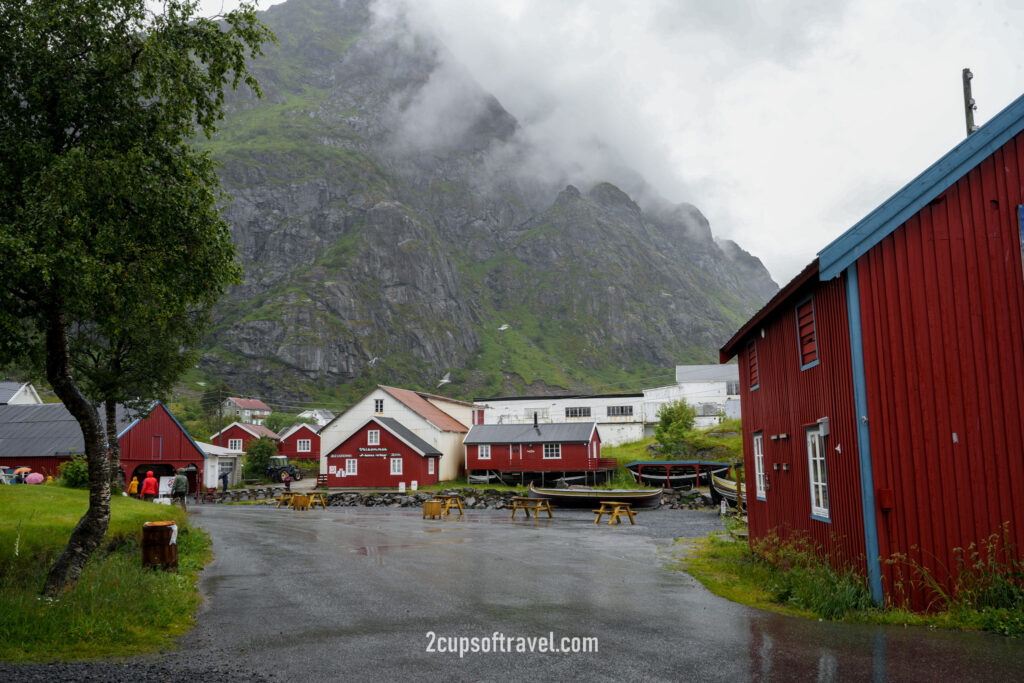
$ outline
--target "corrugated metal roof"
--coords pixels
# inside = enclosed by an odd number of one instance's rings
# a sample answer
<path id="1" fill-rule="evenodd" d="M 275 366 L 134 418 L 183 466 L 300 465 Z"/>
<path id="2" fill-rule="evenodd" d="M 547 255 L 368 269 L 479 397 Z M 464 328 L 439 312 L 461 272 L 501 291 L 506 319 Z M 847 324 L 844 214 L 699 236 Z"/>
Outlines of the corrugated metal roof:
<path id="1" fill-rule="evenodd" d="M 414 391 L 381 385 L 378 387 L 395 398 L 435 426 L 443 431 L 466 432 L 467 427 L 450 415 L 428 401 L 422 396 L 428 396 L 441 400 L 449 401 L 463 405 L 471 405 L 443 397 L 419 393 Z"/>
<path id="2" fill-rule="evenodd" d="M 44 404 L 16 404 L 0 406 L 0 457 L 49 457 L 57 454 L 84 453 L 84 441 L 79 424 L 62 403 Z M 117 415 L 117 426 L 119 431 L 134 421 L 136 415 L 118 406 Z M 99 417 L 104 420 L 102 407 Z"/>
<path id="3" fill-rule="evenodd" d="M 463 444 L 509 444 L 514 443 L 525 444 L 548 443 L 587 443 L 597 424 L 593 422 L 582 422 L 580 423 L 543 423 L 536 426 L 529 424 L 507 425 L 473 425 Z"/>
<path id="4" fill-rule="evenodd" d="M 695 382 L 737 382 L 739 378 L 738 365 L 725 365 L 713 364 L 711 365 L 684 365 L 676 366 L 676 383 Z"/>
<path id="5" fill-rule="evenodd" d="M 440 456 L 441 452 L 430 444 L 412 432 L 399 422 L 393 418 L 376 416 L 371 420 L 377 422 L 424 455 Z"/>
<path id="6" fill-rule="evenodd" d="M 508 401 L 530 401 L 545 400 L 584 399 L 615 398 L 642 398 L 644 395 L 642 391 L 637 393 L 586 394 L 568 394 L 546 395 L 516 396 L 498 396 L 473 399 L 477 403 Z"/>

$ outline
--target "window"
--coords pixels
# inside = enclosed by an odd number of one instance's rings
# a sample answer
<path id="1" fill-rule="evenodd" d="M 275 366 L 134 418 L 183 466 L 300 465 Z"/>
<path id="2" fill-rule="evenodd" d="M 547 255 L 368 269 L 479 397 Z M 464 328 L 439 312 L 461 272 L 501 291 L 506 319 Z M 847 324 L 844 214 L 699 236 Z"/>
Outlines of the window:
<path id="1" fill-rule="evenodd" d="M 374 399 L 374 413 L 382 413 L 384 410 L 384 399 Z"/>
<path id="2" fill-rule="evenodd" d="M 633 416 L 633 405 L 626 405 L 624 406 L 608 406 L 607 411 L 607 417 L 626 416 Z"/>
<path id="3" fill-rule="evenodd" d="M 545 407 L 546 408 L 524 408 L 523 415 L 524 419 L 532 421 L 535 415 L 539 421 L 546 421 L 549 416 L 549 409 Z"/>
<path id="4" fill-rule="evenodd" d="M 561 444 L 555 444 L 545 443 L 543 446 L 543 459 L 561 459 Z"/>
<path id="5" fill-rule="evenodd" d="M 356 475 L 357 473 L 357 466 L 358 460 L 354 457 L 350 457 L 345 460 L 345 476 Z"/>
<path id="6" fill-rule="evenodd" d="M 491 446 L 488 444 L 483 444 L 478 446 L 478 459 L 491 459 Z"/>
<path id="7" fill-rule="evenodd" d="M 747 357 L 750 379 L 750 387 L 752 391 L 759 387 L 758 362 L 756 341 L 752 340 L 747 344 Z"/>
<path id="8" fill-rule="evenodd" d="M 368 430 L 367 435 L 367 444 L 371 446 L 375 446 L 380 444 L 380 430 Z"/>
<path id="9" fill-rule="evenodd" d="M 580 417 L 591 417 L 591 407 L 565 407 L 565 418 Z"/>
<path id="10" fill-rule="evenodd" d="M 806 370 L 818 364 L 818 358 L 816 340 L 816 332 L 813 301 L 810 297 L 796 306 L 796 317 L 798 332 L 801 369 Z"/>
<path id="11" fill-rule="evenodd" d="M 472 423 L 475 425 L 484 424 L 484 409 L 474 409 Z"/>
<path id="12" fill-rule="evenodd" d="M 428 468 L 428 475 L 434 475 L 435 471 L 435 458 L 427 458 Z"/>
<path id="13" fill-rule="evenodd" d="M 726 395 L 739 395 L 739 382 L 727 382 L 726 389 Z"/>
<path id="14" fill-rule="evenodd" d="M 764 467 L 763 446 L 763 434 L 759 432 L 753 435 L 753 452 L 755 471 L 756 497 L 761 500 L 766 500 L 767 480 Z"/>
<path id="15" fill-rule="evenodd" d="M 402 475 L 402 462 L 403 462 L 401 458 L 390 458 L 390 475 Z"/>
<path id="16" fill-rule="evenodd" d="M 818 427 L 807 429 L 807 451 L 809 470 L 811 506 L 812 517 L 824 521 L 829 521 L 829 508 L 826 465 L 824 453 L 823 440 Z"/>
<path id="17" fill-rule="evenodd" d="M 228 449 L 232 450 L 239 451 L 243 450 L 242 439 L 228 439 Z"/>
<path id="18" fill-rule="evenodd" d="M 297 452 L 311 452 L 311 439 L 298 439 L 297 442 Z"/>

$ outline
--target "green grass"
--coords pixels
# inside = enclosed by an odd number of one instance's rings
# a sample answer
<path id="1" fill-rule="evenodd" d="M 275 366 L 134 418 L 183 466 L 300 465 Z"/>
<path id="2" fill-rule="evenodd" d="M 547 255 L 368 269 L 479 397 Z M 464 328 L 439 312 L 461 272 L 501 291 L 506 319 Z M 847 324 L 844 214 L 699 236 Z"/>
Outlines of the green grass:
<path id="1" fill-rule="evenodd" d="M 210 543 L 205 533 L 188 525 L 181 510 L 123 497 L 114 497 L 110 525 L 103 543 L 87 564 L 80 579 L 52 602 L 39 596 L 51 562 L 64 547 L 75 524 L 88 507 L 88 492 L 47 485 L 43 486 L 0 486 L 0 659 L 16 662 L 87 659 L 133 655 L 171 646 L 173 639 L 191 628 L 200 599 L 196 585 L 199 571 L 211 558 Z M 175 519 L 179 526 L 179 573 L 142 569 L 139 543 L 144 522 Z"/>

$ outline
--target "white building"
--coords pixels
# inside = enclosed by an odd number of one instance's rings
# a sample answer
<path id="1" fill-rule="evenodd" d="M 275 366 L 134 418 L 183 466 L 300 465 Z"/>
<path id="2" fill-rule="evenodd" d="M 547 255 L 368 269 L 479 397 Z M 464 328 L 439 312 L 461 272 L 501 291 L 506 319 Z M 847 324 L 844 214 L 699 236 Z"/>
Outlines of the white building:
<path id="1" fill-rule="evenodd" d="M 676 384 L 644 390 L 644 409 L 648 422 L 652 424 L 657 422 L 657 414 L 662 405 L 683 399 L 697 410 L 696 427 L 708 427 L 718 423 L 721 416 L 728 414 L 728 402 L 733 398 L 738 406 L 739 396 L 738 365 L 730 365 L 682 365 L 676 367 Z"/>
<path id="2" fill-rule="evenodd" d="M 31 383 L 26 383 L 6 381 L 0 382 L 0 405 L 13 405 L 42 404 L 43 402 L 35 389 Z"/>
<path id="3" fill-rule="evenodd" d="M 258 425 L 262 425 L 264 421 L 271 413 L 271 408 L 261 400 L 257 399 L 234 397 L 228 397 L 223 404 L 223 416 L 228 419 L 233 419 L 238 422 Z"/>
<path id="4" fill-rule="evenodd" d="M 475 399 L 473 424 L 524 424 L 533 422 L 535 413 L 538 423 L 551 423 L 596 422 L 602 445 L 611 446 L 638 441 L 644 438 L 644 393 L 627 394 L 579 395 L 510 397 L 498 397 Z"/>
<path id="5" fill-rule="evenodd" d="M 323 409 L 309 409 L 298 414 L 298 418 L 314 420 L 318 427 L 322 427 L 335 418 L 335 414 L 329 410 Z"/>
<path id="6" fill-rule="evenodd" d="M 472 417 L 473 404 L 427 393 L 380 385 L 322 428 L 320 432 L 320 474 L 328 474 L 327 456 L 370 419 L 376 417 L 393 418 L 416 436 L 441 452 L 438 467 L 439 482 L 454 479 L 461 475 L 464 462 L 463 440 L 468 432 Z"/>

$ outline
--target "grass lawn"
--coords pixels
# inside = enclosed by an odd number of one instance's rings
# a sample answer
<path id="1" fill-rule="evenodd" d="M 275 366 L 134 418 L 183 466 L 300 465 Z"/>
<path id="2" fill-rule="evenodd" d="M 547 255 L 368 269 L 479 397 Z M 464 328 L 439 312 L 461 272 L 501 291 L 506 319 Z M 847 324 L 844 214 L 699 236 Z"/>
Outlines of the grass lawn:
<path id="1" fill-rule="evenodd" d="M 133 655 L 166 647 L 192 626 L 200 598 L 197 589 L 198 573 L 211 557 L 210 538 L 202 531 L 188 526 L 182 510 L 115 495 L 111 502 L 111 521 L 103 543 L 90 560 L 77 583 L 52 602 L 39 595 L 50 565 L 65 545 L 74 526 L 88 508 L 88 492 L 51 485 L 0 486 L 0 659 L 16 662 L 70 660 Z M 141 567 L 140 541 L 145 521 L 177 520 L 179 573 L 148 570 Z"/>

